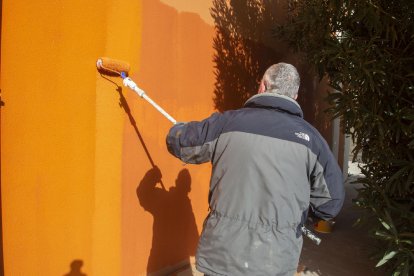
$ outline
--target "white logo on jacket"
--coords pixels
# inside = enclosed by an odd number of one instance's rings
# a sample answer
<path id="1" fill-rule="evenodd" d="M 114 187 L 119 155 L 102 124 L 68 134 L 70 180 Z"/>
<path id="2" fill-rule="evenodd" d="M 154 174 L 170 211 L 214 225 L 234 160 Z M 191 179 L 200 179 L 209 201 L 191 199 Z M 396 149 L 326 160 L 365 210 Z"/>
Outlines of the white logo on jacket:
<path id="1" fill-rule="evenodd" d="M 301 132 L 295 132 L 295 135 L 299 138 L 303 139 L 309 142 L 310 140 L 310 138 L 308 134 Z"/>

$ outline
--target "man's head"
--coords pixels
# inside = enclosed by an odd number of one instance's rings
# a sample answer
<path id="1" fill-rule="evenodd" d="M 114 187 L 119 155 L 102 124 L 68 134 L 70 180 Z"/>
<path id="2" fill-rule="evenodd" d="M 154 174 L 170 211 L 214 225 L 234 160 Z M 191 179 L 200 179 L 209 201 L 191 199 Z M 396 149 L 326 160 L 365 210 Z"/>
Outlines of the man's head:
<path id="1" fill-rule="evenodd" d="M 191 190 L 191 176 L 188 170 L 189 169 L 184 169 L 179 172 L 179 173 L 176 180 L 176 184 L 177 190 L 181 192 L 186 194 L 190 192 Z"/>
<path id="2" fill-rule="evenodd" d="M 269 93 L 273 93 L 282 95 L 287 96 L 293 99 L 297 99 L 298 92 L 300 83 L 300 77 L 296 69 L 293 65 L 285 63 L 278 63 L 269 67 L 266 71 L 263 77 L 259 87 L 258 93 L 262 93 L 266 92 Z"/>

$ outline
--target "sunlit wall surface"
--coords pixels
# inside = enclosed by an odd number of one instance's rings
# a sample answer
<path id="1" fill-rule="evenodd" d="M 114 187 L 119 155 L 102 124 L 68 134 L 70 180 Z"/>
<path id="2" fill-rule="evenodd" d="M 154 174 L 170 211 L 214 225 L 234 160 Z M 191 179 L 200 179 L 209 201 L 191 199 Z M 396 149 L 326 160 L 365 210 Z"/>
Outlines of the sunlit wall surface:
<path id="1" fill-rule="evenodd" d="M 160 229 L 154 225 L 169 226 L 158 222 L 175 201 L 183 200 L 176 204 L 181 210 L 185 207 L 188 214 L 174 220 L 175 225 L 190 225 L 199 232 L 207 207 L 209 166 L 185 166 L 167 153 L 164 138 L 171 124 L 145 102 L 127 89 L 118 92 L 119 79 L 106 80 L 96 72 L 95 63 L 98 57 L 107 56 L 127 61 L 132 65 L 131 75 L 153 99 L 180 121 L 199 119 L 213 112 L 212 95 L 214 83 L 212 55 L 213 25 L 205 19 L 208 14 L 208 1 L 190 1 L 186 9 L 155 0 L 95 1 L 68 0 L 56 1 L 34 1 L 12 0 L 3 2 L 2 67 L 2 97 L 5 105 L 2 109 L 2 180 L 5 275 L 63 275 L 80 268 L 86 275 L 138 275 L 172 266 L 188 258 L 191 250 L 169 250 L 153 252 L 153 233 L 161 232 L 169 235 L 168 240 L 181 240 L 175 228 Z M 135 191 L 152 165 L 150 159 L 161 169 L 165 203 L 155 194 L 146 199 L 158 204 L 155 214 L 145 210 L 139 201 Z M 188 170 L 188 175 L 179 180 L 192 188 L 190 192 L 180 193 L 181 198 L 166 199 L 181 170 Z M 184 246 L 195 248 L 194 238 Z M 150 255 L 156 261 L 149 264 Z M 149 154 L 144 151 L 144 144 Z"/>
<path id="2" fill-rule="evenodd" d="M 207 201 L 210 165 L 185 165 L 168 154 L 165 144 L 165 137 L 171 124 L 151 106 L 132 92 L 122 87 L 119 78 L 100 76 L 95 67 L 96 59 L 102 55 L 128 61 L 131 65 L 130 76 L 159 104 L 179 121 L 200 120 L 219 109 L 214 102 L 217 81 L 216 52 L 213 41 L 216 34 L 210 11 L 213 2 L 208 0 L 189 1 L 155 0 L 106 0 L 94 1 L 72 0 L 45 1 L 3 0 L 1 55 L 1 88 L 4 105 L 1 110 L 1 176 L 4 256 L 5 275 L 129 275 L 163 274 L 185 264 L 194 253 L 197 241 L 208 206 Z M 156 183 L 153 166 L 158 166 L 162 176 L 162 183 Z M 295 59 L 279 53 L 272 62 Z M 309 96 L 315 91 L 315 84 L 307 87 Z M 326 124 L 314 119 L 315 124 Z"/>

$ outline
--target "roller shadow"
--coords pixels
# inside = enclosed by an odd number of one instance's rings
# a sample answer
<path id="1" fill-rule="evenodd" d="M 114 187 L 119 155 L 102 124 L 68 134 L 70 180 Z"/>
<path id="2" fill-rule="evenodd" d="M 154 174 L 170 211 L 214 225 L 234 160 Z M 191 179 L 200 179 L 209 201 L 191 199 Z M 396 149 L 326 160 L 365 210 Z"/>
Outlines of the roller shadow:
<path id="1" fill-rule="evenodd" d="M 131 124 L 143 148 L 152 167 L 155 167 L 155 164 L 141 135 L 138 129 L 137 124 L 131 112 L 131 110 L 125 97 L 123 93 L 122 87 L 120 86 L 115 82 L 109 78 L 105 76 L 108 73 L 103 74 L 100 71 L 102 77 L 116 86 L 116 91 L 118 92 L 119 96 L 119 106 L 124 109 L 125 113 L 126 113 Z M 161 184 L 163 188 L 164 186 L 161 180 Z"/>
<path id="2" fill-rule="evenodd" d="M 145 210 L 153 215 L 153 231 L 152 246 L 147 265 L 147 272 L 149 273 L 166 267 L 170 267 L 186 261 L 189 262 L 190 256 L 194 256 L 199 236 L 190 198 L 187 196 L 191 190 L 191 176 L 188 170 L 184 169 L 179 172 L 174 186 L 167 190 L 162 187 L 156 187 L 162 178 L 161 171 L 155 166 L 146 173 L 136 190 L 139 203 Z"/>
<path id="3" fill-rule="evenodd" d="M 132 115 L 130 108 L 122 92 L 122 87 L 118 86 L 117 85 L 117 89 L 116 89 L 119 94 L 119 104 L 124 110 L 128 117 L 130 122 L 136 133 L 150 162 L 153 168 L 154 166 L 155 168 L 155 164 L 149 152 L 141 135 L 139 131 L 135 120 L 133 116 Z"/>
<path id="4" fill-rule="evenodd" d="M 81 269 L 83 265 L 83 261 L 81 260 L 73 260 L 70 265 L 70 272 L 66 274 L 62 275 L 65 276 L 87 276 L 87 274 L 83 273 L 82 273 Z"/>
<path id="5" fill-rule="evenodd" d="M 122 91 L 122 87 L 118 86 L 117 85 L 117 89 L 116 89 L 119 94 L 119 104 L 124 110 L 127 115 L 132 126 L 133 127 L 142 146 L 152 167 L 156 167 L 154 162 L 142 137 L 142 136 L 139 131 L 135 120 L 133 116 L 132 115 L 131 111 L 126 99 L 123 94 Z M 165 189 L 165 188 L 163 183 L 161 179 L 160 182 L 161 186 Z"/>

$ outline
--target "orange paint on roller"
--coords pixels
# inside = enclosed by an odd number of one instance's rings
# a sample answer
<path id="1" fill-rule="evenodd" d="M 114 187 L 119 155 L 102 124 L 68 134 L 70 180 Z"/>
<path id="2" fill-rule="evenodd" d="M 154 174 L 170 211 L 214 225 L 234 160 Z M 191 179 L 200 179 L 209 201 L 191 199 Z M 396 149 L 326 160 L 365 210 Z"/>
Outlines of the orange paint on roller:
<path id="1" fill-rule="evenodd" d="M 122 75 L 120 74 L 124 72 L 127 77 L 130 69 L 130 65 L 126 62 L 106 57 L 102 57 L 97 60 L 97 61 L 96 65 L 98 70 L 101 74 L 104 74 L 112 76 L 118 76 Z"/>

